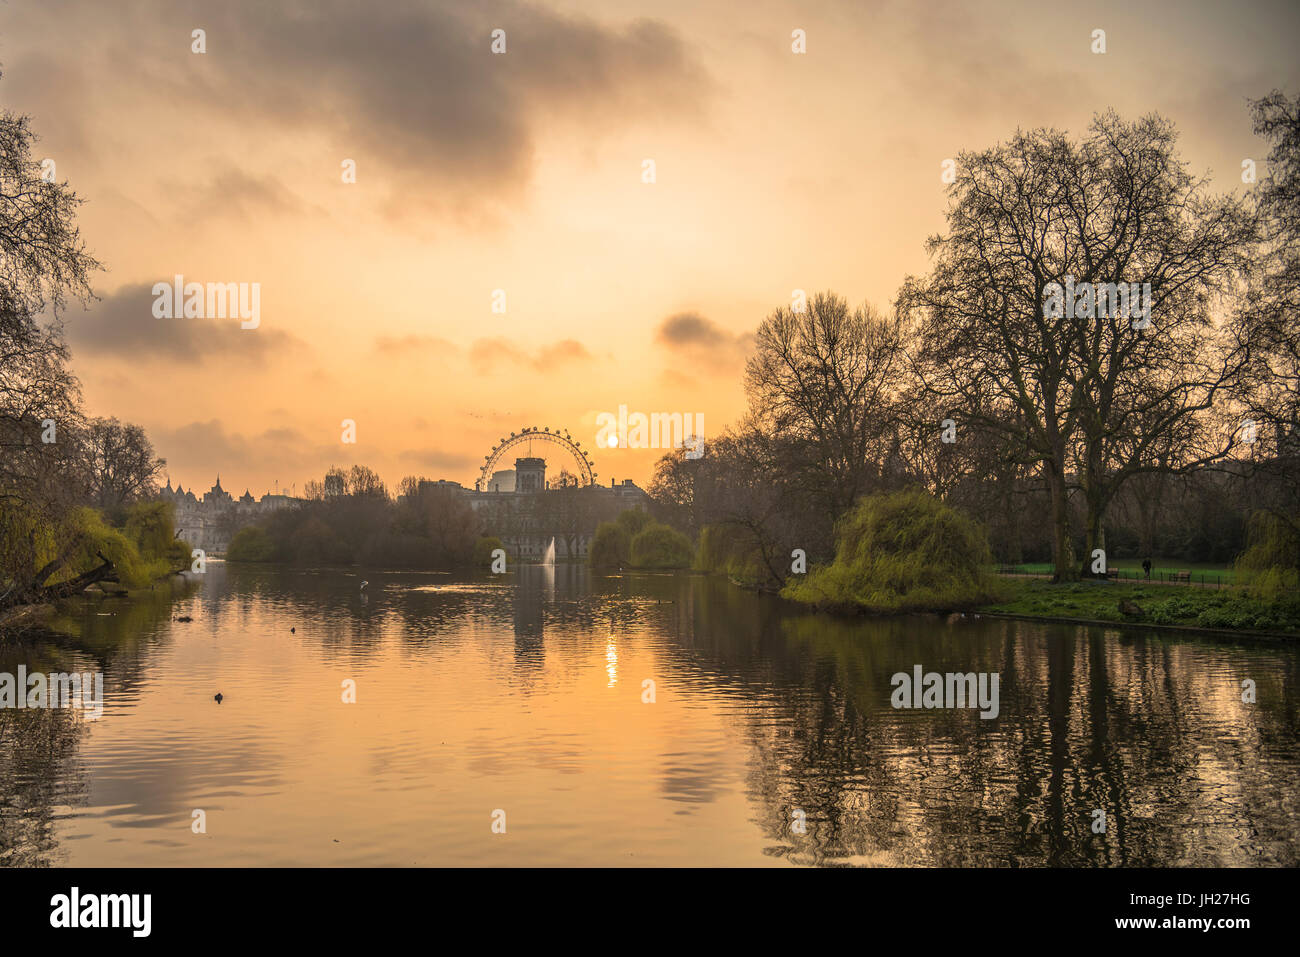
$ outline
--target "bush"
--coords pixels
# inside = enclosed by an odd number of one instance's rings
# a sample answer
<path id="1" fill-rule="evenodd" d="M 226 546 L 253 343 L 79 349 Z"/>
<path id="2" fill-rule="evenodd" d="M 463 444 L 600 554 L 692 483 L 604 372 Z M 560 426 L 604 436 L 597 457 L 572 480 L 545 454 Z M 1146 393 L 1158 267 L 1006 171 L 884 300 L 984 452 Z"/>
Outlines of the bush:
<path id="1" fill-rule="evenodd" d="M 227 549 L 226 557 L 229 562 L 270 562 L 274 560 L 275 549 L 274 543 L 267 531 L 259 526 L 248 526 L 239 530 L 233 537 Z"/>
<path id="2" fill-rule="evenodd" d="M 816 606 L 884 613 L 912 611 L 945 611 L 976 606 L 996 599 L 1002 590 L 991 568 L 992 555 L 985 532 L 977 522 L 926 493 L 913 491 L 872 496 L 862 501 L 838 524 L 836 557 L 830 565 L 811 569 L 804 580 L 791 579 L 781 592 L 786 598 Z"/>
<path id="3" fill-rule="evenodd" d="M 175 533 L 172 503 L 157 501 L 147 501 L 132 505 L 126 512 L 124 528 L 127 535 L 134 541 L 142 556 L 154 558 L 167 556 L 171 552 Z"/>
<path id="4" fill-rule="evenodd" d="M 690 541 L 684 534 L 664 524 L 650 522 L 632 539 L 630 552 L 631 564 L 638 568 L 674 569 L 691 567 L 693 557 L 693 551 Z"/>
<path id="5" fill-rule="evenodd" d="M 138 547 L 124 532 L 106 524 L 103 515 L 95 509 L 85 507 L 74 510 L 69 514 L 62 537 L 72 542 L 71 555 L 66 567 L 66 574 L 60 574 L 50 581 L 65 580 L 98 565 L 100 555 L 112 562 L 120 585 L 126 588 L 139 588 L 167 575 L 171 570 L 169 560 L 163 556 L 142 556 Z"/>
<path id="6" fill-rule="evenodd" d="M 1234 563 L 1235 581 L 1244 586 L 1248 594 L 1265 601 L 1279 601 L 1288 597 L 1294 598 L 1300 590 L 1300 534 L 1293 523 L 1272 512 L 1256 512 L 1250 520 L 1248 546 Z"/>
<path id="7" fill-rule="evenodd" d="M 592 540 L 588 556 L 588 563 L 594 567 L 618 567 L 629 564 L 631 537 L 627 529 L 622 523 L 612 522 L 603 522 L 597 528 Z"/>
<path id="8" fill-rule="evenodd" d="M 501 539 L 495 536 L 484 536 L 478 538 L 474 546 L 473 561 L 474 567 L 481 570 L 490 569 L 492 561 L 492 552 L 497 549 L 505 549 L 504 544 Z"/>
<path id="9" fill-rule="evenodd" d="M 618 524 L 627 531 L 630 540 L 634 538 L 651 523 L 651 516 L 645 511 L 638 509 L 629 509 L 622 512 L 617 519 Z"/>

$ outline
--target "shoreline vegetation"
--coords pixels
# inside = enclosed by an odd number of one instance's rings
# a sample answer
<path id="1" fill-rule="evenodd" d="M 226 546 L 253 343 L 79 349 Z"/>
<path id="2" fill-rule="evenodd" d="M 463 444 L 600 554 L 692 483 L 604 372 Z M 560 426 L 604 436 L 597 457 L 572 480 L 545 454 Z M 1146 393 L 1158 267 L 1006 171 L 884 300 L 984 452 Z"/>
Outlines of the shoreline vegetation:
<path id="1" fill-rule="evenodd" d="M 73 508 L 54 529 L 31 523 L 23 537 L 33 556 L 29 566 L 38 570 L 22 580 L 0 581 L 0 639 L 42 625 L 54 616 L 62 603 L 97 590 L 105 596 L 133 597 L 190 570 L 191 547 L 176 536 L 171 504 L 146 500 L 112 514 L 90 507 Z M 5 532 L 18 531 L 12 523 Z"/>

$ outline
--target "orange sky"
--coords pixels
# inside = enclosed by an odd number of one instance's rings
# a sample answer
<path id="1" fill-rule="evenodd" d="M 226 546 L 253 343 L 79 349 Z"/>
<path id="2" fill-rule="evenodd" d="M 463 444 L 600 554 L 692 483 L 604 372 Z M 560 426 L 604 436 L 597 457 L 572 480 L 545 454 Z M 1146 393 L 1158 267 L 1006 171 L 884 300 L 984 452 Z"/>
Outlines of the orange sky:
<path id="1" fill-rule="evenodd" d="M 742 414 L 741 371 L 750 333 L 795 287 L 888 306 L 905 274 L 925 270 L 924 238 L 942 227 L 941 161 L 1036 125 L 1082 131 L 1092 113 L 1112 106 L 1128 118 L 1157 110 L 1179 125 L 1184 158 L 1222 189 L 1241 189 L 1240 162 L 1267 152 L 1251 132 L 1245 99 L 1300 85 L 1294 43 L 1300 16 L 1294 3 L 1092 3 L 1083 11 L 1040 3 L 415 3 L 113 2 L 54 0 L 0 7 L 0 104 L 33 117 L 38 153 L 86 200 L 79 217 L 88 247 L 108 267 L 94 281 L 101 300 L 66 317 L 88 411 L 144 424 L 175 481 L 205 490 L 218 472 L 233 492 L 303 484 L 332 464 L 368 463 L 393 486 L 407 473 L 471 483 L 494 440 L 525 425 L 563 427 L 593 447 L 602 410 L 701 412 L 708 438 Z M 155 319 L 151 286 L 179 274 L 188 281 L 261 283 L 260 326 L 242 330 L 237 319 Z M 593 450 L 601 482 L 629 477 L 646 484 L 660 450 Z M 341 443 L 342 419 L 357 421 L 357 444 Z M 490 53 L 492 29 L 506 30 L 506 54 Z M 807 54 L 791 53 L 793 29 L 807 31 Z M 1090 53 L 1091 32 L 1106 30 L 1107 53 Z M 206 30 L 206 54 L 191 53 L 193 29 Z M 657 183 L 642 183 L 642 160 L 655 160 Z M 493 289 L 506 291 L 506 314 L 491 311 Z M 356 184 L 342 182 L 343 160 L 356 160 Z"/>

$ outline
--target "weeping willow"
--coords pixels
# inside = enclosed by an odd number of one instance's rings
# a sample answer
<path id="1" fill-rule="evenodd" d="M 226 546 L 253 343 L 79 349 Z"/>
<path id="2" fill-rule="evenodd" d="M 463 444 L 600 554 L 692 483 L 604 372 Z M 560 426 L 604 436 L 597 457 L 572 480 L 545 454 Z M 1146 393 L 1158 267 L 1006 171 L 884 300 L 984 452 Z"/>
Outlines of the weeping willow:
<path id="1" fill-rule="evenodd" d="M 1246 549 L 1237 559 L 1234 566 L 1237 582 L 1245 586 L 1248 593 L 1254 597 L 1269 601 L 1276 601 L 1286 597 L 1295 597 L 1300 588 L 1300 529 L 1295 521 L 1271 510 L 1254 513 L 1250 521 Z"/>
<path id="2" fill-rule="evenodd" d="M 906 491 L 865 498 L 839 522 L 836 534 L 836 555 L 831 564 L 812 568 L 805 578 L 791 577 L 781 594 L 790 599 L 824 608 L 855 609 L 875 613 L 894 613 L 914 611 L 948 611 L 980 605 L 998 599 L 1002 588 L 992 569 L 992 554 L 983 528 L 970 518 L 922 491 Z"/>

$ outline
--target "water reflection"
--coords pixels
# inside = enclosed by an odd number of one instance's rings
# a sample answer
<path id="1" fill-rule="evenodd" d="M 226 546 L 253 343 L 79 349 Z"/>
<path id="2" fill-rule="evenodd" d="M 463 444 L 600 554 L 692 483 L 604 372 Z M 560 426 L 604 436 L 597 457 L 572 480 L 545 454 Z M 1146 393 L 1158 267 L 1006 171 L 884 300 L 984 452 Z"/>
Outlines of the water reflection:
<path id="1" fill-rule="evenodd" d="M 475 578 L 390 572 L 244 568 L 212 563 L 201 587 L 134 600 L 92 599 L 58 622 L 58 633 L 3 650 L 0 669 L 103 670 L 107 709 L 94 727 L 70 711 L 0 711 L 0 864 L 820 864 L 1057 866 L 1294 865 L 1299 824 L 1296 654 L 1290 647 L 1220 645 L 988 619 L 840 620 L 804 613 L 696 575 L 597 575 L 575 566 L 517 568 L 510 575 Z M 1000 714 L 986 721 L 974 710 L 893 710 L 890 676 L 919 664 L 927 670 L 999 673 Z M 491 836 L 487 814 L 498 806 L 510 813 L 509 841 Z M 208 811 L 209 833 L 190 833 L 191 810 Z M 1257 704 L 1239 700 L 1244 677 L 1257 682 Z M 357 705 L 340 703 L 343 681 L 356 682 Z M 655 702 L 641 698 L 645 679 L 655 682 Z M 1105 811 L 1105 833 L 1092 832 L 1097 810 Z"/>

